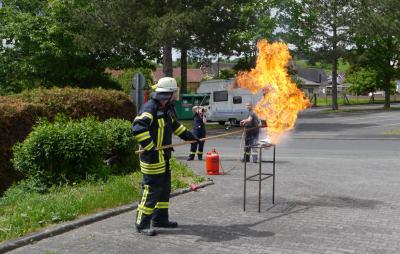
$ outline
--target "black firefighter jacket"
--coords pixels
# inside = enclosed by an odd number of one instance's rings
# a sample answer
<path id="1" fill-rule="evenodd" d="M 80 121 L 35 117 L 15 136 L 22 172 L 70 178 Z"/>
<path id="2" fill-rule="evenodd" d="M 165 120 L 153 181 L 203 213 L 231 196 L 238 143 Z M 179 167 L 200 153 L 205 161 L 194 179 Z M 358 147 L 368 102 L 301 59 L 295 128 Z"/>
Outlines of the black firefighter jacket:
<path id="1" fill-rule="evenodd" d="M 132 130 L 134 137 L 140 144 L 145 151 L 140 154 L 140 165 L 142 173 L 147 174 L 163 174 L 166 170 L 166 160 L 170 160 L 171 156 L 171 149 L 157 150 L 153 150 L 157 147 L 171 144 L 172 140 L 172 133 L 185 140 L 195 140 L 196 138 L 191 132 L 187 130 L 185 126 L 179 123 L 174 110 L 173 106 L 160 109 L 160 104 L 156 99 L 152 98 L 146 103 L 142 107 L 138 115 L 134 120 Z"/>

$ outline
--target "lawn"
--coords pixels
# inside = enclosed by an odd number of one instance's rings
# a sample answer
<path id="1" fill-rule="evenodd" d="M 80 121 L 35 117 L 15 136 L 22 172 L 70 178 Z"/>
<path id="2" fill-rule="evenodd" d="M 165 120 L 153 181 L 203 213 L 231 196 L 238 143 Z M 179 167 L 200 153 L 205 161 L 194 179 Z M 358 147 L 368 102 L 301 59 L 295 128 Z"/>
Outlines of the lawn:
<path id="1" fill-rule="evenodd" d="M 338 95 L 338 104 L 341 105 L 347 105 L 368 104 L 380 104 L 384 103 L 384 97 L 376 97 L 373 102 L 371 102 L 369 97 L 354 97 L 348 96 L 348 100 L 345 100 L 342 96 Z M 317 106 L 328 106 L 332 104 L 332 100 L 331 96 L 326 97 L 322 96 L 319 96 L 317 100 Z M 396 95 L 398 96 L 392 96 L 391 98 L 391 102 L 399 102 L 400 98 L 400 96 Z"/>
<path id="2" fill-rule="evenodd" d="M 400 135 L 400 129 L 394 129 L 396 130 L 385 131 L 384 134 L 389 135 Z"/>
<path id="3" fill-rule="evenodd" d="M 139 199 L 141 182 L 141 172 L 136 172 L 131 174 L 123 176 L 112 176 L 105 182 L 87 182 L 70 186 L 65 186 L 51 189 L 48 193 L 44 194 L 26 192 L 22 185 L 11 187 L 0 200 L 0 242 L 22 236 L 28 233 L 65 221 L 73 220 L 80 217 L 107 209 L 133 203 Z M 205 179 L 200 176 L 196 176 L 186 165 L 173 160 L 172 167 L 172 190 L 187 187 L 192 183 L 197 183 L 201 182 Z"/>

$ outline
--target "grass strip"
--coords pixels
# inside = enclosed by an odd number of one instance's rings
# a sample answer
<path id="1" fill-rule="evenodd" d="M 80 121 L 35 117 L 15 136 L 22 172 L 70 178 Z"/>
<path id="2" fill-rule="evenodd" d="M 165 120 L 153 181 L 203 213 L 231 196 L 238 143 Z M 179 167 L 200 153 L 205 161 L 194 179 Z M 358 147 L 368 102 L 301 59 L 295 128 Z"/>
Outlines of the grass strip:
<path id="1" fill-rule="evenodd" d="M 396 130 L 385 131 L 384 134 L 387 135 L 400 135 L 400 129 L 394 129 Z"/>
<path id="2" fill-rule="evenodd" d="M 364 108 L 357 108 L 341 109 L 335 110 L 331 109 L 327 109 L 320 112 L 324 114 L 337 113 L 347 113 L 352 112 L 367 113 L 384 112 L 399 111 L 400 109 L 399 107 L 392 107 L 388 109 L 382 107 L 380 108 L 370 108 L 372 109 Z"/>
<path id="3" fill-rule="evenodd" d="M 51 189 L 48 193 L 44 194 L 34 193 L 27 193 L 18 185 L 11 187 L 0 200 L 0 242 L 22 236 L 28 233 L 37 231 L 45 227 L 61 222 L 73 220 L 77 218 L 111 208 L 132 203 L 139 199 L 142 174 L 139 171 L 131 174 L 123 176 L 112 176 L 105 182 L 85 182 L 71 186 L 65 186 Z M 172 190 L 188 187 L 192 183 L 198 183 L 204 181 L 204 177 L 198 176 L 184 164 L 173 160 L 171 167 L 172 171 Z"/>
<path id="4" fill-rule="evenodd" d="M 377 98 L 372 102 L 371 103 L 370 98 L 348 98 L 348 100 L 344 100 L 342 97 L 338 97 L 338 105 L 344 106 L 349 105 L 357 105 L 370 104 L 368 105 L 380 104 L 384 103 L 385 99 L 386 98 Z M 317 101 L 317 105 L 320 106 L 328 106 L 332 105 L 332 98 L 330 97 L 327 98 L 323 97 L 318 97 Z M 392 97 L 391 102 L 392 103 L 394 103 L 399 102 L 398 97 Z"/>

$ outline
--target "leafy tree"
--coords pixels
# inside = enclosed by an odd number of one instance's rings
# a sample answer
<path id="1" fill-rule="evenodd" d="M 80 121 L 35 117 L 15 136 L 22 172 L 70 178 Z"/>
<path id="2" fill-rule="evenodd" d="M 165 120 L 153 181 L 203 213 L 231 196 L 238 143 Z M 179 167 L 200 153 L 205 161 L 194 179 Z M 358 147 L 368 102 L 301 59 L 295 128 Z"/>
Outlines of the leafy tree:
<path id="1" fill-rule="evenodd" d="M 145 89 L 150 89 L 150 86 L 155 85 L 153 84 L 152 69 L 148 68 L 127 68 L 122 71 L 120 75 L 115 75 L 115 76 L 111 78 L 123 87 L 122 88 L 125 93 L 130 94 L 130 93 L 132 89 L 132 80 L 134 75 L 138 73 L 140 73 L 144 75 L 145 79 Z"/>
<path id="2" fill-rule="evenodd" d="M 224 0 L 220 1 L 210 0 L 199 0 L 195 1 L 188 1 L 185 6 L 180 12 L 186 11 L 185 17 L 181 22 L 174 45 L 181 49 L 182 92 L 186 91 L 187 52 L 191 49 L 205 57 L 216 54 L 219 62 L 219 54 L 232 55 L 235 51 L 239 53 L 243 44 L 240 40 L 239 32 L 244 32 L 251 28 L 245 25 L 245 20 L 243 16 L 250 17 L 250 12 L 246 10 L 248 6 L 256 2 L 264 2 L 259 0 Z"/>
<path id="3" fill-rule="evenodd" d="M 160 49 L 157 44 L 149 39 L 155 31 L 150 29 L 158 23 L 154 20 L 155 14 L 154 1 L 109 0 L 74 0 L 74 8 L 69 8 L 69 13 L 73 20 L 81 28 L 72 35 L 75 43 L 94 54 L 100 55 L 105 60 L 107 64 L 117 69 L 133 67 L 153 67 L 151 60 L 160 58 Z"/>
<path id="4" fill-rule="evenodd" d="M 379 80 L 382 80 L 383 88 L 385 92 L 385 99 L 384 108 L 390 108 L 390 98 L 392 83 L 393 79 L 400 75 L 399 67 L 400 67 L 400 8 L 398 0 L 383 0 L 379 1 L 365 0 L 359 0 L 354 3 L 358 12 L 356 35 L 357 55 L 357 63 L 375 71 Z"/>
<path id="5" fill-rule="evenodd" d="M 239 58 L 237 62 L 233 68 L 236 72 L 241 71 L 247 71 L 252 70 L 250 69 L 254 67 L 254 65 L 250 60 L 248 57 L 241 57 L 243 58 Z"/>
<path id="6" fill-rule="evenodd" d="M 332 107 L 334 110 L 338 109 L 337 96 L 337 81 L 338 59 L 346 55 L 346 47 L 349 47 L 353 25 L 352 22 L 355 15 L 355 11 L 350 1 L 344 0 L 288 0 L 282 2 L 281 11 L 279 17 L 282 22 L 282 28 L 285 33 L 281 36 L 297 47 L 296 51 L 310 54 L 319 59 L 332 64 Z"/>
<path id="7" fill-rule="evenodd" d="M 346 74 L 346 82 L 350 84 L 349 91 L 357 95 L 368 94 L 366 93 L 374 92 L 379 89 L 382 85 L 377 76 L 377 73 L 373 70 L 361 67 L 352 67 Z"/>
<path id="8" fill-rule="evenodd" d="M 222 69 L 219 74 L 219 78 L 222 79 L 229 79 L 234 77 L 235 75 L 235 71 L 230 69 Z"/>
<path id="9" fill-rule="evenodd" d="M 0 41 L 4 42 L 0 44 L 0 92 L 4 93 L 21 91 L 22 89 L 40 86 L 47 87 L 54 86 L 77 85 L 83 87 L 103 86 L 117 88 L 116 84 L 104 73 L 104 67 L 99 59 L 99 55 L 93 54 L 83 50 L 74 42 L 72 34 L 80 27 L 73 22 L 69 11 L 73 6 L 71 1 L 54 0 L 46 1 L 34 0 L 30 1 L 16 0 L 4 0 L 0 13 Z"/>

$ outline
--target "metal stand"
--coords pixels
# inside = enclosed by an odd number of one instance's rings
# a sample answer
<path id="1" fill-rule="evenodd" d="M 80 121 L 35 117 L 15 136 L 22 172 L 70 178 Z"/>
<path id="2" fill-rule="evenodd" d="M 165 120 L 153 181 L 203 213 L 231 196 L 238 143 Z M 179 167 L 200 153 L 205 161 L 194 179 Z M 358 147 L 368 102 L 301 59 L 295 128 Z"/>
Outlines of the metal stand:
<path id="1" fill-rule="evenodd" d="M 257 145 L 253 146 L 249 146 L 252 148 L 258 148 L 258 156 L 259 154 L 258 163 L 258 169 L 259 167 L 258 173 L 250 176 L 247 176 L 247 165 L 246 158 L 244 161 L 244 188 L 243 207 L 243 211 L 247 210 L 246 209 L 246 182 L 249 181 L 258 181 L 258 212 L 261 212 L 261 183 L 262 181 L 272 177 L 272 202 L 274 205 L 275 187 L 275 145 L 269 146 L 260 145 Z M 262 157 L 262 150 L 265 148 L 270 148 L 273 147 L 273 159 L 271 160 L 263 160 Z M 264 163 L 272 163 L 272 173 L 263 173 L 262 170 L 262 164 Z M 244 153 L 244 159 L 246 156 Z"/>

